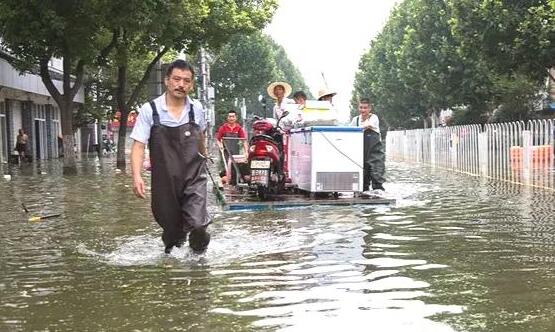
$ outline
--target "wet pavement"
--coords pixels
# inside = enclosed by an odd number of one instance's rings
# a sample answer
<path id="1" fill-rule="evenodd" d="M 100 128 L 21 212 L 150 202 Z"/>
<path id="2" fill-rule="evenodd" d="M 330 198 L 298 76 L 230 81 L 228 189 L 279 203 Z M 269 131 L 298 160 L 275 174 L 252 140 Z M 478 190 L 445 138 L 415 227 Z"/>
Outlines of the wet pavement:
<path id="1" fill-rule="evenodd" d="M 129 176 L 116 170 L 112 159 L 91 159 L 80 162 L 78 176 L 62 177 L 58 162 L 2 170 L 11 174 L 11 182 L 0 177 L 0 331 L 7 331 L 135 331 L 349 331 L 553 331 L 555 324 L 555 193 L 416 165 L 388 163 L 388 196 L 397 199 L 396 206 L 311 207 L 265 212 L 222 212 L 211 195 L 212 243 L 205 255 L 193 255 L 188 248 L 175 249 L 170 256 L 164 254 L 158 226 L 153 222 L 148 201 L 133 198 Z M 29 216 L 63 212 L 62 217 L 29 222 Z M 21 202 L 27 206 L 31 213 L 24 213 Z"/>

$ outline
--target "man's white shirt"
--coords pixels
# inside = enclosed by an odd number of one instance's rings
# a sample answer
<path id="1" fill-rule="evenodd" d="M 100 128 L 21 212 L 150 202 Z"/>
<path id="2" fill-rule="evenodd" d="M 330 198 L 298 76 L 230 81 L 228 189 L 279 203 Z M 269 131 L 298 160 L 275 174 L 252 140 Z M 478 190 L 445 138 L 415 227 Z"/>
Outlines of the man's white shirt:
<path id="1" fill-rule="evenodd" d="M 205 114 L 202 105 L 198 100 L 194 100 L 188 96 L 185 100 L 185 106 L 181 115 L 180 119 L 175 119 L 169 114 L 166 102 L 165 93 L 153 100 L 160 118 L 160 124 L 170 127 L 176 127 L 189 122 L 189 114 L 191 102 L 193 106 L 195 121 L 200 127 L 203 132 L 206 128 Z M 153 113 L 150 103 L 147 102 L 141 106 L 134 128 L 130 136 L 131 138 L 144 144 L 147 144 L 150 137 L 151 128 L 154 124 L 152 115 Z"/>
<path id="2" fill-rule="evenodd" d="M 373 128 L 371 130 L 376 131 L 374 132 L 380 133 L 379 123 L 379 119 L 377 115 L 372 113 L 369 117 L 369 118 L 363 121 L 361 115 L 359 115 L 353 118 L 349 126 L 353 126 L 364 127 L 369 125 Z"/>

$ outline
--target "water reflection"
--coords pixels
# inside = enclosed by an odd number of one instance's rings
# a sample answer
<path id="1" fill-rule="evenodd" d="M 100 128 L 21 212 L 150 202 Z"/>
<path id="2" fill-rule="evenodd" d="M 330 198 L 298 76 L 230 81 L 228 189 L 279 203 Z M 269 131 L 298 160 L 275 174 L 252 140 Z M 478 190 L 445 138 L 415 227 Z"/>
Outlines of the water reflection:
<path id="1" fill-rule="evenodd" d="M 77 177 L 61 177 L 60 164 L 52 163 L 4 170 L 12 175 L 12 181 L 0 180 L 0 330 L 231 330 L 328 331 L 342 329 L 353 331 L 494 331 L 549 330 L 555 323 L 555 309 L 551 304 L 553 297 L 555 231 L 553 225 L 553 195 L 542 190 L 403 164 L 389 164 L 388 193 L 399 200 L 395 206 L 340 208 L 321 207 L 262 212 L 229 213 L 220 211 L 212 196 L 210 211 L 214 218 L 211 246 L 205 255 L 193 255 L 188 248 L 175 249 L 170 256 L 163 254 L 159 228 L 152 222 L 149 202 L 133 198 L 128 175 L 117 171 L 110 160 L 90 160 L 80 163 Z M 62 212 L 62 217 L 32 223 L 27 221 L 29 215 Z M 20 206 L 23 201 L 31 212 L 27 215 Z"/>
<path id="2" fill-rule="evenodd" d="M 422 270 L 446 268 L 446 265 L 432 264 L 420 259 L 401 259 L 396 256 L 412 256 L 411 252 L 402 252 L 403 242 L 419 240 L 416 236 L 396 235 L 393 227 L 412 224 L 413 215 L 406 215 L 384 207 L 376 209 L 361 208 L 354 211 L 350 209 L 327 211 L 313 209 L 304 216 L 304 227 L 296 229 L 296 233 L 307 234 L 306 239 L 312 239 L 304 250 L 306 255 L 292 263 L 285 261 L 273 261 L 265 267 L 259 262 L 255 270 L 244 264 L 232 270 L 213 271 L 212 275 L 225 276 L 231 282 L 228 287 L 234 289 L 264 288 L 260 292 L 243 294 L 231 292 L 227 294 L 242 306 L 238 309 L 223 307 L 213 308 L 214 313 L 261 318 L 253 324 L 260 327 L 299 331 L 308 330 L 318 330 L 327 331 L 341 327 L 356 331 L 380 328 L 387 331 L 406 330 L 409 326 L 428 331 L 442 331 L 451 330 L 448 325 L 433 322 L 427 317 L 442 313 L 462 313 L 463 306 L 426 303 L 421 300 L 431 295 L 424 290 L 431 286 L 428 282 L 404 275 L 404 269 L 418 267 Z M 372 216 L 375 222 L 371 225 L 366 220 Z M 384 210 L 392 211 L 392 215 L 382 215 Z M 394 321 L 387 321 L 386 317 L 397 317 Z"/>

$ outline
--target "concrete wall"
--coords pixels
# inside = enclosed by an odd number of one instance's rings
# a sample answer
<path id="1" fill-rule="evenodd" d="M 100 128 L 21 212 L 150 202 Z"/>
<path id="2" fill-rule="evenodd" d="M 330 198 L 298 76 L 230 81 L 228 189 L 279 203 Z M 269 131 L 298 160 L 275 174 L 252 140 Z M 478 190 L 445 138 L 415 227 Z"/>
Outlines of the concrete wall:
<path id="1" fill-rule="evenodd" d="M 57 105 L 45 87 L 39 75 L 26 73 L 22 75 L 4 59 L 0 59 L 0 103 L 4 103 L 5 113 L 7 142 L 0 142 L 8 148 L 8 155 L 14 150 L 18 129 L 23 128 L 29 137 L 28 153 L 34 159 L 38 157 L 45 159 L 58 157 L 57 136 L 60 130 L 60 112 Z M 62 74 L 62 60 L 53 58 L 50 62 L 50 70 L 55 73 Z M 41 133 L 44 129 L 46 134 L 40 135 L 36 132 L 35 119 L 38 114 L 37 110 L 46 110 L 40 114 L 43 120 L 38 126 L 42 126 Z M 84 90 L 82 87 L 73 100 L 79 103 L 84 103 Z M 62 82 L 55 79 L 54 83 L 58 89 L 62 90 Z M 40 146 L 40 151 L 36 149 Z"/>
<path id="2" fill-rule="evenodd" d="M 26 73 L 21 74 L 6 61 L 0 58 L 0 86 L 10 88 L 18 91 L 19 93 L 17 99 L 25 99 L 30 94 L 35 94 L 45 96 L 51 96 L 41 80 L 40 76 Z M 81 87 L 74 99 L 75 102 L 84 103 L 84 89 Z M 58 90 L 62 92 L 62 82 L 55 80 L 54 83 Z M 58 70 L 53 67 L 54 72 Z"/>
<path id="3" fill-rule="evenodd" d="M 17 100 L 7 100 L 6 103 L 10 112 L 11 116 L 11 124 L 8 125 L 13 129 L 10 133 L 10 140 L 15 147 L 16 138 L 18 134 L 18 129 L 23 128 L 22 111 L 22 102 Z M 13 149 L 13 146 L 10 148 Z"/>

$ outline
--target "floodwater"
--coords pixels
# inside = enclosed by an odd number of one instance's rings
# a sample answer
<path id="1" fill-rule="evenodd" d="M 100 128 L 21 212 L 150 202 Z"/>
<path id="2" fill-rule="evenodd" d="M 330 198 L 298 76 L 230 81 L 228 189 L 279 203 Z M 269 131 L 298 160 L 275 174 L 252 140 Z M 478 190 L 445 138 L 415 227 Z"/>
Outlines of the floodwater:
<path id="1" fill-rule="evenodd" d="M 159 229 L 152 220 L 148 201 L 134 199 L 128 175 L 116 172 L 112 160 L 91 160 L 80 163 L 78 176 L 61 177 L 60 164 L 27 165 L 2 171 L 12 175 L 10 182 L 0 177 L 0 331 L 419 331 L 555 331 L 555 193 L 414 165 L 389 163 L 387 188 L 389 196 L 398 199 L 396 206 L 360 207 L 319 207 L 266 212 L 223 213 L 212 201 L 212 242 L 207 253 L 199 256 L 189 252 L 188 248 L 176 249 L 169 255 L 164 255 Z M 29 223 L 29 215 L 63 213 L 62 217 Z M 30 211 L 27 215 L 21 206 L 23 201 Z"/>

